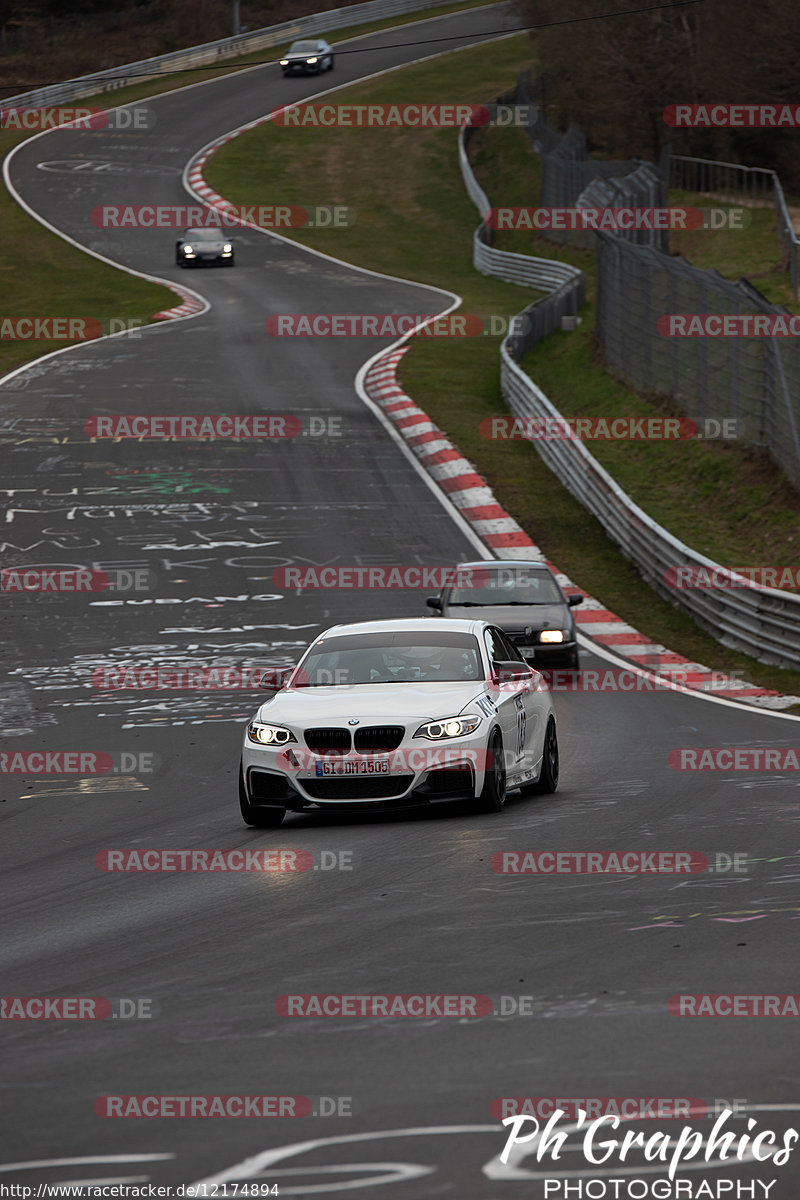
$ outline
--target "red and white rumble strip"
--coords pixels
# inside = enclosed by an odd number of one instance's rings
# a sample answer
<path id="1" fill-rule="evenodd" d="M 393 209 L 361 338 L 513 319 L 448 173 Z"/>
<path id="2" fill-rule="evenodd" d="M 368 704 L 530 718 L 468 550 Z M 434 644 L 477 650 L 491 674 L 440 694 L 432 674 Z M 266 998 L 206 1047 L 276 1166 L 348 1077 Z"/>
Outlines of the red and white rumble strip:
<path id="1" fill-rule="evenodd" d="M 366 392 L 394 424 L 421 463 L 490 550 L 498 557 L 547 561 L 541 551 L 496 500 L 490 488 L 460 451 L 398 385 L 396 372 L 408 345 L 388 351 L 372 365 L 364 380 Z M 581 633 L 640 667 L 658 672 L 675 671 L 676 683 L 688 688 L 773 709 L 781 709 L 800 702 L 800 697 L 788 696 L 726 676 L 701 664 L 694 663 L 649 640 L 598 601 L 584 592 L 584 603 L 573 612 Z M 583 591 L 552 563 L 548 563 L 567 595 Z"/>

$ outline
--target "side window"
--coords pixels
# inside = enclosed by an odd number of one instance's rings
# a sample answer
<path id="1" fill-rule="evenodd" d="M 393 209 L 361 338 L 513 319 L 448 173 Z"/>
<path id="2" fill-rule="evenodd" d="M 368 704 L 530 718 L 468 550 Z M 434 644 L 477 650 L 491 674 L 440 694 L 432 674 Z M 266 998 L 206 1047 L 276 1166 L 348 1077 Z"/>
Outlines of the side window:
<path id="1" fill-rule="evenodd" d="M 491 627 L 485 631 L 485 642 L 490 662 L 505 661 L 506 653 L 502 643 L 502 633 L 493 627 Z"/>
<path id="2" fill-rule="evenodd" d="M 525 661 L 518 649 L 505 634 L 499 631 L 499 639 L 504 648 L 503 655 L 504 659 L 510 661 L 518 661 L 523 662 Z"/>

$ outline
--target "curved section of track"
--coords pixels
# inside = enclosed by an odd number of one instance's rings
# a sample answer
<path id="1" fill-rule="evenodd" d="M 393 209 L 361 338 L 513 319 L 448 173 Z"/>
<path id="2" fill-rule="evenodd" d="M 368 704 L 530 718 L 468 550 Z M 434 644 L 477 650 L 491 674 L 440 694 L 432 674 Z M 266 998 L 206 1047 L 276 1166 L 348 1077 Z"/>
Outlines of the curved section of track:
<path id="1" fill-rule="evenodd" d="M 0 619 L 2 751 L 79 751 L 134 755 L 105 777 L 3 773 L 0 960 L 6 996 L 150 997 L 152 1017 L 98 1022 L 4 1021 L 7 1162 L 0 1179 L 24 1184 L 122 1176 L 167 1184 L 273 1168 L 282 1194 L 455 1196 L 478 1200 L 518 1195 L 518 1182 L 487 1170 L 505 1141 L 490 1105 L 500 1095 L 734 1097 L 789 1107 L 756 1116 L 775 1129 L 794 1120 L 784 1021 L 679 1021 L 666 1008 L 673 992 L 791 992 L 788 947 L 798 913 L 791 900 L 795 784 L 792 772 L 677 772 L 668 758 L 676 747 L 782 745 L 792 742 L 790 723 L 671 692 L 556 694 L 564 766 L 560 792 L 481 819 L 462 812 L 414 817 L 291 818 L 273 834 L 242 827 L 234 795 L 241 725 L 255 705 L 252 693 L 99 690 L 91 675 L 100 666 L 285 664 L 320 627 L 340 620 L 423 612 L 423 597 L 405 592 L 285 592 L 271 581 L 283 563 L 441 563 L 474 557 L 476 548 L 354 388 L 354 377 L 376 345 L 332 340 L 311 345 L 264 337 L 264 316 L 275 311 L 439 311 L 448 294 L 371 276 L 273 238 L 243 230 L 236 269 L 192 276 L 209 309 L 195 318 L 58 354 L 0 382 L 0 445 L 4 499 L 2 563 L 149 571 L 149 593 L 3 596 Z M 159 121 L 145 136 L 61 130 L 23 145 L 10 164 L 13 186 L 37 214 L 82 245 L 128 267 L 173 278 L 171 232 L 95 230 L 88 215 L 97 203 L 185 203 L 182 168 L 209 139 L 313 89 L 270 66 L 151 100 Z M 489 868 L 494 851 L 535 849 L 747 851 L 746 875 L 503 877 Z M 276 1007 L 281 994 L 318 992 L 481 994 L 530 998 L 529 1013 L 475 1019 L 287 1018 Z M 94 1101 L 106 1095 L 298 1095 L 348 1098 L 341 1117 L 286 1120 L 101 1119 Z M 102 414 L 298 414 L 307 434 L 277 442 L 92 442 L 84 420 Z M 105 873 L 95 862 L 100 850 L 115 848 L 300 849 L 350 867 L 297 874 Z M 356 78 L 421 56 L 392 30 L 358 40 L 364 55 L 338 60 L 337 78 Z M 489 8 L 424 22 L 413 40 L 470 32 L 483 38 L 506 17 Z M 61 175 L 40 165 L 77 159 L 107 166 Z M 797 1188 L 792 1162 L 777 1174 L 788 1198 Z"/>

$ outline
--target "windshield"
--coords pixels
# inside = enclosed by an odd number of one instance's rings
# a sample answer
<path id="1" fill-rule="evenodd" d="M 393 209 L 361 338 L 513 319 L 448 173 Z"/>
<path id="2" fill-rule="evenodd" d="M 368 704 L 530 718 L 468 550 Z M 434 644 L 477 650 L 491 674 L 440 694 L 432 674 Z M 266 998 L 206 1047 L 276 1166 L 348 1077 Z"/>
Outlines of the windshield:
<path id="1" fill-rule="evenodd" d="M 406 632 L 392 632 L 324 638 L 315 643 L 299 667 L 297 675 L 292 682 L 292 687 L 339 686 L 367 684 L 406 683 L 478 680 L 482 678 L 481 660 L 477 640 L 470 634 L 439 632 L 410 631 Z"/>
<path id="2" fill-rule="evenodd" d="M 317 43 L 309 41 L 301 41 L 293 44 L 290 48 L 290 53 L 301 53 L 312 54 L 316 52 L 318 48 Z"/>
<path id="3" fill-rule="evenodd" d="M 520 604 L 526 605 L 549 604 L 564 604 L 563 599 L 552 576 L 548 572 L 527 570 L 523 567 L 500 568 L 493 573 L 480 569 L 480 586 L 452 588 L 446 602 L 451 606 L 482 606 Z"/>
<path id="4" fill-rule="evenodd" d="M 187 230 L 184 236 L 185 240 L 198 241 L 217 241 L 221 240 L 223 236 L 219 228 L 210 228 L 206 229 L 195 229 Z"/>

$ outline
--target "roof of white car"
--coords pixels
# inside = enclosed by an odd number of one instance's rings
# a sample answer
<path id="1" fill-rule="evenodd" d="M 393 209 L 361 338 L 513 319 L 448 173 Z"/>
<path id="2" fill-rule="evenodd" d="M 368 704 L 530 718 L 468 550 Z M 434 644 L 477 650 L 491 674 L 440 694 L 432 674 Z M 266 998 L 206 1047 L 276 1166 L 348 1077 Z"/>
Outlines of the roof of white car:
<path id="1" fill-rule="evenodd" d="M 385 619 L 338 625 L 329 628 L 318 636 L 323 637 L 345 634 L 378 633 L 389 631 L 402 632 L 424 631 L 428 632 L 445 631 L 477 634 L 488 623 L 482 620 L 447 618 L 420 617 L 418 618 L 405 618 Z"/>

